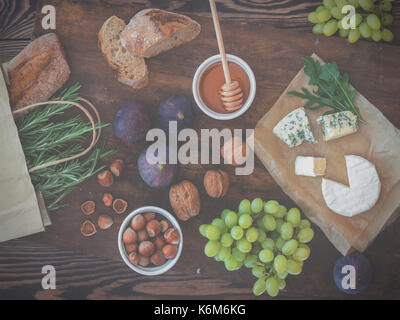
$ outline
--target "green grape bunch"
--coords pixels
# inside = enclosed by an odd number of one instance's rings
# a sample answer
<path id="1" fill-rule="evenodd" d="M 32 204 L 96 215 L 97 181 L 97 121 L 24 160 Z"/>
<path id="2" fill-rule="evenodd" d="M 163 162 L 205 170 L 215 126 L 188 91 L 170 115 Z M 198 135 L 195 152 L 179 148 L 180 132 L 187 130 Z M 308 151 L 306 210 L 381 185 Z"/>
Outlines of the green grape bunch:
<path id="1" fill-rule="evenodd" d="M 253 288 L 254 295 L 258 296 L 266 292 L 269 296 L 274 297 L 278 295 L 279 291 L 284 289 L 286 285 L 286 279 L 288 275 L 299 275 L 302 271 L 304 261 L 310 257 L 310 249 L 307 244 L 314 238 L 314 232 L 309 221 L 301 217 L 300 209 L 294 208 L 288 209 L 274 200 L 265 202 L 260 198 L 256 198 L 251 201 L 247 199 L 242 200 L 239 204 L 237 212 L 229 209 L 224 209 L 220 217 L 213 219 L 211 224 L 204 224 L 199 227 L 199 233 L 208 240 L 204 248 L 205 255 L 219 262 L 223 262 L 227 271 L 236 271 L 244 266 L 251 269 L 252 274 L 256 279 Z"/>
<path id="2" fill-rule="evenodd" d="M 382 41 L 389 42 L 393 41 L 394 37 L 393 32 L 387 28 L 393 24 L 394 17 L 390 14 L 394 0 L 323 0 L 322 5 L 318 6 L 315 11 L 308 14 L 308 21 L 314 24 L 312 31 L 316 34 L 323 34 L 326 36 L 332 36 L 338 32 L 339 36 L 347 39 L 349 43 L 356 43 L 360 38 L 372 41 L 378 42 Z M 348 28 L 345 21 L 347 14 L 342 14 L 342 8 L 347 5 L 353 6 L 355 10 L 355 29 Z"/>

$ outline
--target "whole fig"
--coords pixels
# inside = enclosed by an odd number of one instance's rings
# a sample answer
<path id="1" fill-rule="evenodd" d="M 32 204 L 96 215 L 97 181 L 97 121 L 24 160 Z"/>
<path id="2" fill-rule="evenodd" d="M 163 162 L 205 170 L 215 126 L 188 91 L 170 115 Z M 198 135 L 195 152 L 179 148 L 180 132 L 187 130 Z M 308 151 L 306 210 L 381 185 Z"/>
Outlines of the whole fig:
<path id="1" fill-rule="evenodd" d="M 193 118 L 192 105 L 190 101 L 185 96 L 181 95 L 172 95 L 161 103 L 158 109 L 158 118 L 160 126 L 165 132 L 169 132 L 169 125 L 170 121 L 177 121 L 177 130 L 178 132 L 186 128 L 191 128 L 193 125 Z"/>

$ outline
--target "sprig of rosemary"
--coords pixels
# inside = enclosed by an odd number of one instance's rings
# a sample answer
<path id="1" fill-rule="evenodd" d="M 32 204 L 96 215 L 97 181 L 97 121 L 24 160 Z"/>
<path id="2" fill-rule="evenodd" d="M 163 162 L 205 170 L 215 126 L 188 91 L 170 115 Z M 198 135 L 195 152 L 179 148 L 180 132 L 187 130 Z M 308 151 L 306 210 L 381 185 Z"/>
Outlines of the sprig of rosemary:
<path id="1" fill-rule="evenodd" d="M 356 90 L 351 90 L 349 87 L 349 77 L 348 73 L 344 73 L 341 75 L 336 62 L 327 63 L 321 66 L 319 62 L 311 57 L 304 57 L 303 60 L 305 65 L 304 72 L 309 78 L 309 85 L 318 87 L 312 92 L 305 88 L 300 89 L 303 92 L 291 91 L 288 94 L 307 100 L 304 106 L 305 109 L 316 110 L 326 106 L 332 109 L 324 113 L 324 115 L 330 114 L 343 111 L 349 111 L 353 112 L 361 123 L 367 123 L 363 119 L 358 109 L 354 104 L 354 98 L 356 94 Z"/>
<path id="2" fill-rule="evenodd" d="M 85 134 L 92 131 L 91 122 L 84 122 L 79 115 L 64 121 L 54 121 L 54 117 L 62 116 L 72 105 L 66 104 L 49 105 L 32 111 L 16 120 L 18 131 L 28 168 L 32 168 L 42 164 L 69 157 L 84 150 Z M 98 162 L 104 158 L 116 154 L 116 150 L 105 150 L 105 143 L 100 147 L 95 147 L 89 155 L 58 165 L 45 168 L 35 171 L 30 174 L 32 182 L 37 190 L 41 190 L 48 211 L 54 211 L 64 206 L 61 201 L 81 183 L 104 169 L 104 165 L 99 167 Z M 61 92 L 58 98 L 51 98 L 57 100 L 74 102 L 79 100 L 80 83 L 77 83 L 71 87 Z M 105 128 L 110 124 L 97 124 L 96 128 Z"/>

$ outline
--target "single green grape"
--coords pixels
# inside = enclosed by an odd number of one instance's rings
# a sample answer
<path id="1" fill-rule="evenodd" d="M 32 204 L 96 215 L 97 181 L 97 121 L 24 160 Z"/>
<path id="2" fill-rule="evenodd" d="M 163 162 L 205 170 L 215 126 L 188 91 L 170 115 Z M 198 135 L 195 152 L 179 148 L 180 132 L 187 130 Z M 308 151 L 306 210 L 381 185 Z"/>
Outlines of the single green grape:
<path id="1" fill-rule="evenodd" d="M 330 9 L 336 6 L 336 4 L 334 0 L 323 0 L 323 4 L 326 8 Z"/>
<path id="2" fill-rule="evenodd" d="M 318 13 L 319 12 L 326 9 L 325 8 L 323 5 L 321 5 L 317 7 L 315 11 Z"/>
<path id="3" fill-rule="evenodd" d="M 264 249 L 259 252 L 259 258 L 261 262 L 266 263 L 270 262 L 274 259 L 274 255 L 273 252 L 269 249 Z"/>
<path id="4" fill-rule="evenodd" d="M 254 213 L 258 213 L 262 211 L 263 207 L 263 200 L 260 198 L 255 198 L 251 203 L 251 211 Z"/>
<path id="5" fill-rule="evenodd" d="M 254 284 L 253 289 L 253 293 L 255 296 L 259 296 L 265 292 L 266 288 L 266 282 L 264 278 L 259 278 Z"/>
<path id="6" fill-rule="evenodd" d="M 285 220 L 278 218 L 280 219 L 275 219 L 276 223 L 276 229 L 274 229 L 278 232 L 280 232 L 281 227 L 285 222 Z"/>
<path id="7" fill-rule="evenodd" d="M 360 33 L 359 28 L 355 28 L 357 29 L 353 29 L 349 31 L 348 40 L 349 43 L 354 43 L 358 41 L 360 37 Z"/>
<path id="8" fill-rule="evenodd" d="M 338 28 L 338 24 L 336 20 L 332 19 L 325 24 L 325 25 L 323 29 L 323 34 L 326 36 L 331 36 L 337 32 Z"/>
<path id="9" fill-rule="evenodd" d="M 359 0 L 359 3 L 362 8 L 367 11 L 370 11 L 372 9 L 373 3 L 371 0 Z"/>
<path id="10" fill-rule="evenodd" d="M 328 9 L 324 9 L 317 13 L 317 19 L 319 23 L 323 23 L 329 20 L 331 17 L 332 16 L 330 10 Z"/>
<path id="11" fill-rule="evenodd" d="M 362 15 L 360 13 L 356 13 L 356 26 L 358 26 L 362 23 L 363 19 Z"/>
<path id="12" fill-rule="evenodd" d="M 245 213 L 241 215 L 240 216 L 238 222 L 239 226 L 245 229 L 249 228 L 252 224 L 253 223 L 253 219 L 250 215 L 250 214 Z"/>
<path id="13" fill-rule="evenodd" d="M 269 200 L 271 201 L 267 201 L 264 205 L 264 211 L 265 213 L 275 215 L 279 210 L 280 206 L 278 202 L 274 200 Z"/>
<path id="14" fill-rule="evenodd" d="M 275 271 L 279 274 L 285 272 L 287 268 L 287 260 L 285 256 L 281 255 L 277 255 L 274 260 L 274 262 L 273 266 Z"/>
<path id="15" fill-rule="evenodd" d="M 267 231 L 272 231 L 276 229 L 276 222 L 274 217 L 270 215 L 266 214 L 263 218 L 263 222 L 264 226 Z"/>
<path id="16" fill-rule="evenodd" d="M 282 218 L 286 216 L 287 212 L 287 208 L 285 206 L 281 205 L 279 205 L 279 208 L 277 212 L 272 215 L 276 218 Z"/>
<path id="17" fill-rule="evenodd" d="M 298 247 L 298 242 L 296 240 L 292 239 L 291 239 L 284 244 L 282 248 L 282 253 L 287 256 L 289 256 L 295 253 L 295 252 Z"/>
<path id="18" fill-rule="evenodd" d="M 343 18 L 343 14 L 342 14 L 340 9 L 337 7 L 333 7 L 330 11 L 331 15 L 336 19 L 339 20 Z"/>
<path id="19" fill-rule="evenodd" d="M 253 276 L 257 278 L 261 278 L 265 276 L 266 272 L 265 268 L 261 266 L 257 266 L 253 268 L 252 267 L 252 272 Z"/>
<path id="20" fill-rule="evenodd" d="M 299 261 L 291 260 L 293 259 L 288 259 L 287 262 L 287 272 L 291 275 L 297 275 L 301 273 L 302 271 L 302 265 Z"/>
<path id="21" fill-rule="evenodd" d="M 374 14 L 369 14 L 367 17 L 366 21 L 369 27 L 373 30 L 379 30 L 381 26 L 381 23 L 378 17 Z"/>
<path id="22" fill-rule="evenodd" d="M 231 252 L 231 254 L 235 259 L 236 260 L 239 262 L 241 262 L 245 260 L 246 256 L 246 254 L 242 252 L 237 248 L 233 248 Z"/>
<path id="23" fill-rule="evenodd" d="M 252 227 L 246 231 L 246 239 L 251 243 L 252 243 L 258 240 L 259 234 L 258 230 L 254 227 Z"/>
<path id="24" fill-rule="evenodd" d="M 388 29 L 387 28 L 383 28 L 382 33 L 382 38 L 384 41 L 389 42 L 393 41 L 394 37 L 393 33 Z"/>
<path id="25" fill-rule="evenodd" d="M 267 236 L 265 231 L 259 228 L 257 230 L 258 232 L 258 236 L 257 241 L 259 241 L 261 243 L 267 239 Z"/>
<path id="26" fill-rule="evenodd" d="M 221 232 L 219 228 L 213 225 L 208 225 L 205 229 L 205 233 L 207 238 L 210 240 L 218 240 L 220 238 Z"/>
<path id="27" fill-rule="evenodd" d="M 311 227 L 311 225 L 310 221 L 306 219 L 302 219 L 300 222 L 299 227 L 300 229 L 309 228 Z M 348 31 L 350 30 L 345 30 Z"/>
<path id="28" fill-rule="evenodd" d="M 239 266 L 240 265 L 236 259 L 231 255 L 228 259 L 224 261 L 225 268 L 229 271 L 236 271 Z"/>
<path id="29" fill-rule="evenodd" d="M 278 295 L 279 291 L 279 287 L 278 283 L 276 279 L 272 277 L 271 277 L 266 280 L 266 290 L 269 296 L 274 297 Z"/>
<path id="30" fill-rule="evenodd" d="M 318 23 L 317 12 L 310 12 L 308 15 L 308 21 L 315 24 L 316 23 Z"/>
<path id="31" fill-rule="evenodd" d="M 224 220 L 223 220 L 220 218 L 217 218 L 213 219 L 213 220 L 211 224 L 216 227 L 220 230 L 221 234 L 227 232 L 228 230 L 227 226 L 225 224 Z"/>
<path id="32" fill-rule="evenodd" d="M 389 12 L 392 8 L 392 6 L 391 2 L 386 0 L 386 1 L 384 0 L 381 5 L 382 10 L 387 11 L 385 12 Z"/>
<path id="33" fill-rule="evenodd" d="M 268 249 L 272 251 L 274 250 L 275 246 L 275 241 L 270 238 L 266 238 L 261 244 L 263 249 Z"/>
<path id="34" fill-rule="evenodd" d="M 281 251 L 283 247 L 286 242 L 286 240 L 281 237 L 278 237 L 275 242 L 275 245 L 277 249 Z"/>
<path id="35" fill-rule="evenodd" d="M 358 8 L 359 6 L 359 1 L 357 0 L 348 0 L 349 4 L 353 6 L 355 7 L 353 8 Z"/>
<path id="36" fill-rule="evenodd" d="M 209 240 L 205 246 L 204 251 L 204 252 L 207 257 L 213 257 L 217 254 L 220 249 L 221 246 L 219 242 L 218 241 L 210 240 L 210 242 Z"/>
<path id="37" fill-rule="evenodd" d="M 339 36 L 343 38 L 347 38 L 349 33 L 349 29 L 340 29 L 339 32 Z M 299 226 L 300 228 L 302 227 L 300 226 Z"/>
<path id="38" fill-rule="evenodd" d="M 310 249 L 307 245 L 303 244 L 300 244 L 299 246 L 293 254 L 291 258 L 297 261 L 305 261 L 310 255 Z"/>
<path id="39" fill-rule="evenodd" d="M 230 233 L 224 233 L 221 237 L 220 241 L 222 246 L 225 247 L 231 247 L 232 244 L 234 240 L 231 235 Z"/>
<path id="40" fill-rule="evenodd" d="M 289 272 L 285 271 L 281 273 L 276 273 L 276 276 L 280 279 L 285 279 L 287 277 L 288 273 Z"/>
<path id="41" fill-rule="evenodd" d="M 228 209 L 224 209 L 221 214 L 221 219 L 225 221 L 226 215 L 227 217 L 228 212 L 232 211 Z"/>
<path id="42" fill-rule="evenodd" d="M 278 283 L 279 290 L 283 290 L 286 286 L 286 281 L 284 279 L 276 278 L 276 279 Z"/>
<path id="43" fill-rule="evenodd" d="M 226 247 L 224 247 L 222 246 L 219 250 L 216 256 L 217 258 L 218 256 L 219 261 L 224 261 L 230 258 L 231 254 L 231 249 Z"/>
<path id="44" fill-rule="evenodd" d="M 288 240 L 292 238 L 293 236 L 294 230 L 293 225 L 289 222 L 283 223 L 280 229 L 280 233 L 281 237 L 285 240 Z"/>
<path id="45" fill-rule="evenodd" d="M 237 224 L 238 219 L 237 214 L 233 211 L 229 211 L 226 215 L 225 219 L 225 223 L 228 228 L 231 228 Z"/>
<path id="46" fill-rule="evenodd" d="M 249 253 L 252 249 L 252 244 L 246 239 L 244 238 L 237 241 L 237 247 L 241 252 L 245 253 Z"/>
<path id="47" fill-rule="evenodd" d="M 373 30 L 371 36 L 372 40 L 376 42 L 377 42 L 381 41 L 382 37 L 382 32 L 379 30 Z"/>
<path id="48" fill-rule="evenodd" d="M 381 21 L 384 26 L 388 26 L 392 24 L 394 20 L 393 16 L 390 14 L 386 13 L 382 16 Z"/>
<path id="49" fill-rule="evenodd" d="M 291 226 L 298 227 L 300 224 L 301 218 L 301 214 L 299 209 L 297 208 L 291 208 L 288 212 L 286 216 L 286 221 L 291 223 L 293 225 Z"/>
<path id="50" fill-rule="evenodd" d="M 349 4 L 347 0 L 335 0 L 336 6 L 341 10 L 342 10 L 342 6 L 343 8 L 344 6 Z"/>
<path id="51" fill-rule="evenodd" d="M 251 214 L 251 204 L 249 200 L 248 199 L 244 199 L 239 203 L 238 212 L 241 214 Z"/>
<path id="52" fill-rule="evenodd" d="M 311 241 L 313 239 L 314 235 L 314 231 L 310 228 L 305 228 L 300 230 L 297 236 L 298 240 L 302 243 L 307 243 Z"/>
<path id="53" fill-rule="evenodd" d="M 239 240 L 243 237 L 244 233 L 243 229 L 242 228 L 238 226 L 234 226 L 233 228 L 232 226 L 231 232 L 230 230 L 231 235 L 234 240 Z"/>
<path id="54" fill-rule="evenodd" d="M 312 29 L 312 32 L 315 34 L 321 34 L 323 33 L 324 23 L 318 23 L 314 25 Z"/>
<path id="55" fill-rule="evenodd" d="M 371 28 L 370 28 L 366 22 L 364 22 L 360 24 L 359 28 L 361 36 L 365 38 L 369 38 L 371 36 L 372 32 Z"/>
<path id="56" fill-rule="evenodd" d="M 248 268 L 253 268 L 257 266 L 258 256 L 256 255 L 250 255 L 246 257 L 244 261 L 244 265 Z"/>
<path id="57" fill-rule="evenodd" d="M 208 237 L 206 235 L 206 229 L 208 225 L 206 224 L 202 224 L 201 226 L 200 224 L 199 230 L 200 234 L 204 237 Z"/>

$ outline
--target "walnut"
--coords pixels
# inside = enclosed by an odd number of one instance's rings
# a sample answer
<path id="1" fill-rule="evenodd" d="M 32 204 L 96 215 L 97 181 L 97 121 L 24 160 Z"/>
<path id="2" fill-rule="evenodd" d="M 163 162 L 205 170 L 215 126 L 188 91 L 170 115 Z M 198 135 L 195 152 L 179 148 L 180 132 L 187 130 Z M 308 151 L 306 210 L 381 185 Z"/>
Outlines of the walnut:
<path id="1" fill-rule="evenodd" d="M 171 205 L 178 218 L 185 221 L 199 214 L 201 205 L 200 204 L 200 198 L 198 190 L 194 184 L 189 181 L 185 180 L 180 183 L 173 185 L 170 190 L 169 196 Z"/>
<path id="2" fill-rule="evenodd" d="M 225 196 L 228 190 L 229 186 L 229 177 L 227 173 L 221 170 L 210 170 L 205 173 L 204 178 L 204 186 L 207 193 L 210 197 L 215 198 L 220 198 Z"/>

